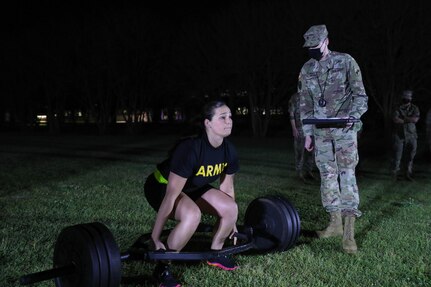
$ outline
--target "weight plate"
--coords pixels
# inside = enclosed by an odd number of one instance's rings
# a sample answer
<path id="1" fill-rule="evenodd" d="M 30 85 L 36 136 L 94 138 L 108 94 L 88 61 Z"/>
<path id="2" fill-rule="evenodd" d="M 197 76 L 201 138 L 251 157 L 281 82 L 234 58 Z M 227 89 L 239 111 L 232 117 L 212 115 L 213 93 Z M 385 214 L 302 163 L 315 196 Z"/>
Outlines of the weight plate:
<path id="1" fill-rule="evenodd" d="M 99 287 L 103 287 L 104 286 L 109 287 L 110 275 L 109 263 L 106 249 L 104 244 L 104 240 L 100 235 L 98 231 L 93 227 L 91 223 L 87 224 L 84 224 L 80 226 L 89 234 L 92 239 L 93 244 L 95 245 L 95 249 L 98 256 L 99 270 Z"/>
<path id="2" fill-rule="evenodd" d="M 106 287 L 116 287 L 120 286 L 121 278 L 121 255 L 120 250 L 114 239 L 113 235 L 107 227 L 101 223 L 96 222 L 91 224 L 91 227 L 98 231 L 100 238 L 103 238 L 102 242 L 103 242 L 105 252 L 107 257 L 108 269 L 107 273 L 109 273 L 108 277 L 109 279 L 109 283 Z"/>
<path id="3" fill-rule="evenodd" d="M 281 196 L 277 196 L 275 197 L 279 200 L 280 204 L 284 205 L 284 209 L 286 212 L 286 219 L 288 227 L 288 232 L 290 235 L 287 241 L 286 240 L 285 250 L 292 248 L 295 245 L 299 238 L 300 234 L 300 218 L 298 213 L 294 206 L 286 199 Z"/>
<path id="4" fill-rule="evenodd" d="M 244 224 L 252 228 L 253 230 L 253 238 L 255 242 L 256 250 L 263 252 L 274 251 L 282 251 L 287 240 L 287 227 L 285 211 L 283 211 L 281 207 L 274 198 L 268 197 L 261 197 L 253 200 L 248 206 L 245 213 Z"/>
<path id="5" fill-rule="evenodd" d="M 77 287 L 75 286 L 87 287 L 100 286 L 100 274 L 99 257 L 94 243 L 90 235 L 83 229 L 81 225 L 76 225 L 74 226 L 66 227 L 60 232 L 55 245 L 53 262 L 54 264 L 54 268 L 68 265 L 72 263 L 75 265 L 75 270 L 74 274 L 56 278 L 55 283 L 57 287 Z"/>
<path id="6" fill-rule="evenodd" d="M 277 204 L 280 208 L 284 216 L 286 232 L 286 236 L 282 242 L 280 242 L 280 245 L 278 250 L 281 251 L 286 250 L 288 246 L 289 245 L 293 235 L 292 231 L 293 223 L 290 219 L 290 214 L 281 198 L 277 196 L 268 196 L 266 197 L 272 200 L 273 200 L 275 204 Z"/>
<path id="7" fill-rule="evenodd" d="M 294 231 L 296 231 L 296 233 L 292 240 L 290 245 L 287 247 L 288 249 L 294 246 L 297 242 L 300 236 L 301 232 L 301 221 L 298 212 L 292 203 L 291 203 L 287 200 L 285 200 L 284 203 L 288 206 L 288 210 L 289 210 L 293 219 L 293 222 L 296 222 L 296 228 L 294 225 Z"/>

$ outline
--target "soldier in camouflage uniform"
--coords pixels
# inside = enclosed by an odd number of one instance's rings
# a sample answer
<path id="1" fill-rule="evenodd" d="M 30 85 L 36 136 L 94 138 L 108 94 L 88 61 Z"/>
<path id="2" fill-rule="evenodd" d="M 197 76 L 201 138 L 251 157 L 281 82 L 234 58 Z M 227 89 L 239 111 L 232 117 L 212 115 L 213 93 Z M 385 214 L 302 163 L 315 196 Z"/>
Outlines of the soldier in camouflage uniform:
<path id="1" fill-rule="evenodd" d="M 316 177 L 313 173 L 313 167 L 315 166 L 314 153 L 304 150 L 305 139 L 304 134 L 302 130 L 302 123 L 300 119 L 299 100 L 299 93 L 294 93 L 291 97 L 289 101 L 289 108 L 288 108 L 293 137 L 294 137 L 294 146 L 295 168 L 298 177 L 301 181 L 306 182 L 306 177 L 316 181 Z"/>
<path id="2" fill-rule="evenodd" d="M 417 137 L 416 124 L 419 120 L 420 114 L 418 107 L 411 103 L 413 92 L 409 90 L 404 90 L 402 96 L 402 102 L 395 110 L 393 114 L 393 122 L 395 126 L 393 138 L 393 144 L 394 155 L 392 161 L 392 175 L 394 180 L 398 180 L 398 174 L 400 170 L 400 165 L 403 153 L 404 153 L 406 162 L 406 178 L 412 182 L 413 161 L 416 154 L 417 146 Z"/>
<path id="3" fill-rule="evenodd" d="M 347 54 L 328 50 L 328 32 L 325 25 L 311 26 L 304 36 L 305 42 L 304 47 L 308 48 L 310 59 L 303 66 L 300 72 L 298 86 L 298 92 L 300 96 L 300 110 L 301 120 L 311 118 L 323 119 L 328 118 L 352 118 L 359 119 L 367 110 L 368 99 L 365 91 L 359 66 L 353 58 Z M 359 205 L 359 196 L 355 173 L 355 168 L 358 162 L 357 133 L 362 128 L 362 122 L 348 124 L 344 127 L 338 128 L 320 128 L 310 125 L 304 125 L 303 130 L 305 137 L 305 148 L 309 151 L 313 149 L 313 135 L 314 137 L 315 160 L 321 176 L 321 185 L 320 189 L 323 206 L 330 215 L 330 223 L 324 230 L 316 232 L 320 238 L 335 236 L 343 236 L 342 245 L 345 252 L 350 253 L 356 253 L 357 247 L 354 237 L 354 228 L 355 218 L 360 216 Z M 342 218 L 344 218 L 344 230 L 343 227 Z"/>

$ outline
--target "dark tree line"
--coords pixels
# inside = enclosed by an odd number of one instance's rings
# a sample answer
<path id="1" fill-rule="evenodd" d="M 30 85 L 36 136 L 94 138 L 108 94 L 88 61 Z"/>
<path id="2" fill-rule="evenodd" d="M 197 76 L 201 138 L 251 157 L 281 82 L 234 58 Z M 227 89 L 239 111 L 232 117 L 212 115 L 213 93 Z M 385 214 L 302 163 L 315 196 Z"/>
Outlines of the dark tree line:
<path id="1" fill-rule="evenodd" d="M 302 35 L 310 25 L 325 23 L 329 29 L 330 49 L 351 54 L 358 62 L 362 70 L 366 89 L 370 99 L 370 111 L 366 116 L 373 122 L 378 119 L 387 130 L 390 126 L 391 111 L 402 89 L 409 88 L 416 92 L 417 100 L 427 105 L 430 52 L 429 17 L 423 1 L 409 2 L 388 5 L 385 1 L 342 1 L 313 3 L 294 1 L 255 1 L 239 0 L 193 4 L 124 4 L 120 5 L 80 4 L 16 2 L 3 12 L 7 27 L 2 30 L 6 40 L 2 48 L 1 112 L 9 111 L 15 123 L 22 124 L 31 122 L 38 110 L 46 110 L 51 131 L 56 132 L 61 129 L 65 110 L 81 108 L 87 111 L 87 117 L 95 120 L 101 133 L 107 132 L 118 110 L 126 111 L 123 115 L 129 129 L 133 130 L 135 115 L 149 107 L 182 107 L 192 113 L 205 100 L 204 96 L 215 97 L 228 90 L 233 102 L 238 94 L 247 95 L 250 114 L 250 125 L 255 136 L 266 136 L 273 116 L 268 112 L 273 108 L 286 105 L 290 96 L 296 89 L 297 77 L 302 64 L 307 60 Z"/>

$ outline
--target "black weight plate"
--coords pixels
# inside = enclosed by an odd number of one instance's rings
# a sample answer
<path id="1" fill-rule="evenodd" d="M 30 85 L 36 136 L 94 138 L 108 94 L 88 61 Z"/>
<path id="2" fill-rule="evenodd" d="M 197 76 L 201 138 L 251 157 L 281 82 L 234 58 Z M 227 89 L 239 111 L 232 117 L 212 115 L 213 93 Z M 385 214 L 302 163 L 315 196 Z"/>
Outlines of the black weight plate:
<path id="1" fill-rule="evenodd" d="M 277 204 L 280 208 L 284 215 L 285 224 L 286 230 L 286 236 L 282 242 L 280 242 L 280 246 L 278 250 L 282 251 L 286 250 L 289 245 L 291 240 L 292 240 L 294 234 L 292 232 L 293 223 L 290 219 L 290 214 L 285 205 L 282 199 L 278 196 L 268 196 L 266 197 L 272 200 L 273 200 L 275 204 Z"/>
<path id="2" fill-rule="evenodd" d="M 284 212 L 274 199 L 270 197 L 261 197 L 253 200 L 248 206 L 245 213 L 244 225 L 252 227 L 256 250 L 263 252 L 274 251 L 279 251 L 283 250 L 283 246 L 286 241 L 287 234 L 286 217 Z"/>
<path id="3" fill-rule="evenodd" d="M 286 245 L 285 250 L 292 248 L 296 243 L 297 242 L 300 235 L 300 218 L 298 213 L 294 206 L 286 199 L 284 197 L 280 196 L 276 196 L 281 204 L 283 204 L 285 208 L 283 209 L 285 210 L 287 214 L 286 219 L 288 227 L 288 233 L 290 234 L 289 238 L 286 242 Z"/>
<path id="4" fill-rule="evenodd" d="M 108 268 L 109 276 L 109 283 L 106 287 L 116 287 L 120 286 L 121 278 L 121 255 L 120 250 L 114 239 L 113 235 L 107 227 L 101 223 L 96 222 L 91 224 L 92 227 L 98 231 L 100 237 L 103 238 L 103 242 L 105 249 L 107 257 Z"/>
<path id="5" fill-rule="evenodd" d="M 56 278 L 55 283 L 57 287 L 74 287 L 78 286 L 83 287 L 91 287 L 100 285 L 100 273 L 99 260 L 96 247 L 91 237 L 81 225 L 76 225 L 74 226 L 66 227 L 60 232 L 55 245 L 53 262 L 55 267 L 59 267 L 71 264 L 72 262 L 75 266 L 75 270 L 74 274 Z"/>
<path id="6" fill-rule="evenodd" d="M 291 242 L 296 234 L 295 225 L 296 227 L 296 222 L 291 216 L 291 214 L 284 202 L 282 198 L 278 196 L 272 196 L 271 198 L 279 205 L 283 212 L 285 217 L 284 217 L 286 228 L 287 235 L 282 245 L 282 250 L 286 250 L 290 246 Z"/>
<path id="7" fill-rule="evenodd" d="M 82 229 L 86 230 L 92 239 L 92 240 L 95 245 L 96 252 L 98 256 L 99 268 L 99 281 L 100 287 L 109 286 L 110 276 L 110 272 L 107 251 L 105 247 L 104 240 L 100 235 L 98 231 L 93 227 L 91 223 L 87 224 L 82 224 Z"/>
<path id="8" fill-rule="evenodd" d="M 287 206 L 290 213 L 291 213 L 292 221 L 297 224 L 293 226 L 294 234 L 293 239 L 290 244 L 287 248 L 288 249 L 294 246 L 297 242 L 299 238 L 301 231 L 301 221 L 298 212 L 292 203 L 285 199 L 284 202 Z M 296 235 L 295 233 L 296 231 Z"/>

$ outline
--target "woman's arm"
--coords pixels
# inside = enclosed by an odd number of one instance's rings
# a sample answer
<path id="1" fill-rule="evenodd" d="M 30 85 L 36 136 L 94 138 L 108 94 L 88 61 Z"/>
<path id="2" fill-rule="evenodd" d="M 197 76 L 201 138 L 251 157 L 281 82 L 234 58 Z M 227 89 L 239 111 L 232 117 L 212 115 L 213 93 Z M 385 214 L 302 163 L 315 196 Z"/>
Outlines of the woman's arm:
<path id="1" fill-rule="evenodd" d="M 223 174 L 220 178 L 220 190 L 229 196 L 235 201 L 234 184 L 234 174 Z M 236 245 L 237 243 L 237 237 L 234 237 L 235 233 L 237 233 L 238 232 L 236 224 L 235 224 L 232 231 L 230 232 L 229 239 L 233 239 L 233 244 Z"/>
<path id="2" fill-rule="evenodd" d="M 187 179 L 170 172 L 167 186 L 166 193 L 158 211 L 152 233 L 151 237 L 154 242 L 156 246 L 156 250 L 161 248 L 166 249 L 160 240 L 160 237 L 166 222 L 171 215 L 172 211 L 174 210 L 175 202 L 178 197 L 182 191 Z"/>
<path id="3" fill-rule="evenodd" d="M 220 178 L 220 190 L 227 194 L 228 195 L 232 198 L 235 199 L 234 188 L 234 174 L 223 174 Z"/>

